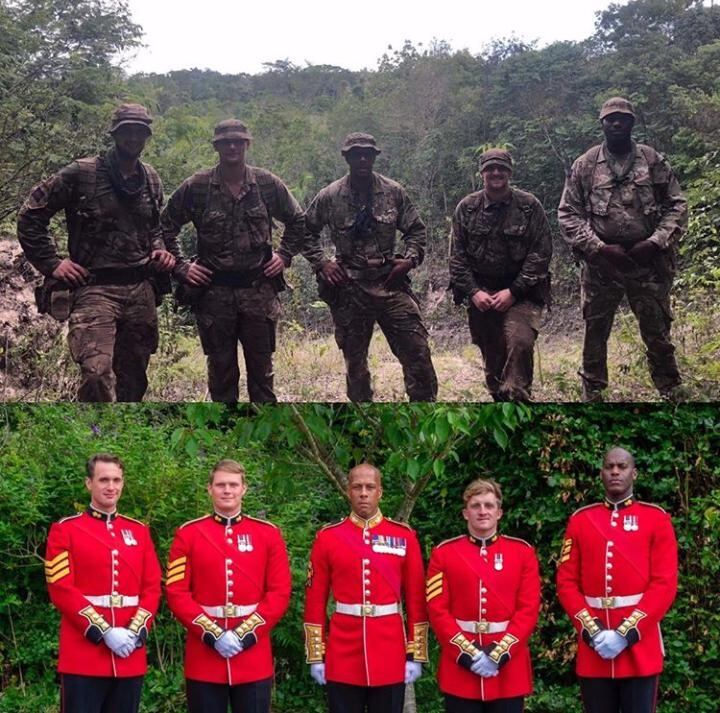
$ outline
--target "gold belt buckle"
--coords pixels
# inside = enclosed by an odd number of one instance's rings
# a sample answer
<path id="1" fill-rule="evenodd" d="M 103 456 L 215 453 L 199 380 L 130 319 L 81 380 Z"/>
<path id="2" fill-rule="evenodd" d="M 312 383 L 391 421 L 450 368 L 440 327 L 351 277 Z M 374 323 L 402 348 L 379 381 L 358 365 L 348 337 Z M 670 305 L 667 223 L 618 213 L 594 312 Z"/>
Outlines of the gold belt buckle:
<path id="1" fill-rule="evenodd" d="M 489 626 L 489 622 L 485 621 L 476 621 L 474 623 L 475 633 L 479 633 L 483 634 L 488 633 Z"/>
<path id="2" fill-rule="evenodd" d="M 374 616 L 375 614 L 375 605 L 362 605 L 362 616 Z"/>
<path id="3" fill-rule="evenodd" d="M 601 600 L 601 607 L 604 609 L 608 609 L 615 608 L 615 597 L 602 597 Z"/>
<path id="4" fill-rule="evenodd" d="M 224 607 L 224 616 L 227 618 L 233 618 L 236 616 L 235 612 L 236 608 L 234 604 L 226 604 Z"/>
<path id="5" fill-rule="evenodd" d="M 123 596 L 118 594 L 110 594 L 110 607 L 122 607 Z"/>

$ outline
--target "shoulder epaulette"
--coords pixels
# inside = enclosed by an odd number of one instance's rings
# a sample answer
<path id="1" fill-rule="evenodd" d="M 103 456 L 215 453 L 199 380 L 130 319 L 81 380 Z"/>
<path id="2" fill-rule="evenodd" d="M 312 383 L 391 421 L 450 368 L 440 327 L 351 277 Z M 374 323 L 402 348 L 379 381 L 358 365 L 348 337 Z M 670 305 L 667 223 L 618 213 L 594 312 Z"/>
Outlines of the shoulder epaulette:
<path id="1" fill-rule="evenodd" d="M 412 531 L 414 529 L 408 523 L 402 522 L 388 517 L 384 517 L 387 521 L 399 526 L 403 527 Z"/>
<path id="2" fill-rule="evenodd" d="M 668 513 L 667 512 L 662 506 L 656 504 L 643 501 L 638 501 L 639 504 L 656 509 L 664 513 Z"/>
<path id="3" fill-rule="evenodd" d="M 571 516 L 572 517 L 578 514 L 579 513 L 594 507 L 602 506 L 604 504 L 600 503 L 594 503 L 587 505 L 580 508 L 574 511 Z"/>
<path id="4" fill-rule="evenodd" d="M 443 547 L 442 546 L 447 544 L 464 538 L 468 536 L 464 533 L 463 535 L 459 535 L 452 538 L 449 538 L 442 541 L 437 545 L 436 544 L 435 548 Z"/>
<path id="5" fill-rule="evenodd" d="M 147 524 L 135 518 L 123 514 L 118 517 L 120 517 L 124 519 L 129 520 L 145 527 L 147 527 Z"/>
<path id="6" fill-rule="evenodd" d="M 276 529 L 281 529 L 277 525 L 267 520 L 243 514 L 242 517 L 252 521 L 260 523 L 266 525 L 268 525 Z"/>
<path id="7" fill-rule="evenodd" d="M 527 546 L 528 547 L 532 548 L 532 545 L 524 539 L 512 536 L 504 535 L 500 535 L 506 539 L 519 542 Z"/>
<path id="8" fill-rule="evenodd" d="M 194 523 L 196 523 L 208 518 L 212 516 L 208 515 L 203 515 L 203 516 L 196 518 L 186 522 L 181 525 L 180 525 L 178 529 L 181 529 L 185 527 Z"/>
<path id="9" fill-rule="evenodd" d="M 73 515 L 72 515 L 62 518 L 58 521 L 58 524 L 80 517 L 83 513 L 77 513 Z"/>

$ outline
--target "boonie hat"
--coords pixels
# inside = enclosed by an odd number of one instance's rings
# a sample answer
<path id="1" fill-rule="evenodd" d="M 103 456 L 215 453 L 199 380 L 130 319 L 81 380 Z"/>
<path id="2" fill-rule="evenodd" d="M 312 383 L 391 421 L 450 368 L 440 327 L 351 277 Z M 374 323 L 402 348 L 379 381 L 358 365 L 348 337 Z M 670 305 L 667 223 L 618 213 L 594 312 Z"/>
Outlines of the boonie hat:
<path id="1" fill-rule="evenodd" d="M 111 120 L 110 134 L 114 133 L 117 129 L 124 125 L 131 125 L 131 124 L 144 126 L 152 134 L 151 124 L 153 119 L 147 108 L 139 104 L 131 103 L 122 104 L 114 111 Z"/>
<path id="2" fill-rule="evenodd" d="M 378 154 L 382 152 L 377 146 L 375 138 L 371 134 L 360 132 L 354 132 L 347 135 L 341 149 L 341 154 L 344 155 L 351 150 L 355 148 L 369 148 L 374 150 Z"/>
<path id="3" fill-rule="evenodd" d="M 512 171 L 512 158 L 509 152 L 503 149 L 497 148 L 492 148 L 482 153 L 480 157 L 480 170 L 482 171 L 493 165 L 499 165 Z"/>
<path id="4" fill-rule="evenodd" d="M 220 122 L 215 126 L 213 139 L 213 143 L 223 140 L 229 140 L 233 139 L 250 141 L 252 137 L 245 124 L 236 119 L 227 119 Z"/>
<path id="5" fill-rule="evenodd" d="M 627 99 L 620 97 L 612 97 L 603 104 L 600 111 L 599 118 L 601 120 L 612 114 L 617 113 L 627 114 L 635 118 L 635 114 L 633 106 Z"/>

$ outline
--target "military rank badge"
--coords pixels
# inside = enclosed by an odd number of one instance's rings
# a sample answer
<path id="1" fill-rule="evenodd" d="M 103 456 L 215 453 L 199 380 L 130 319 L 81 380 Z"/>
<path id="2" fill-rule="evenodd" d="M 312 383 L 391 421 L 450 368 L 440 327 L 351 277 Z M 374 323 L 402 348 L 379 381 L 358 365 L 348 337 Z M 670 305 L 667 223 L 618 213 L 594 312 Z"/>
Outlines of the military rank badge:
<path id="1" fill-rule="evenodd" d="M 237 547 L 240 552 L 252 552 L 254 548 L 249 534 L 244 535 L 237 535 Z"/>
<path id="2" fill-rule="evenodd" d="M 406 538 L 401 537 L 377 535 L 372 535 L 372 549 L 376 552 L 396 555 L 401 556 L 405 556 L 407 547 L 407 542 Z"/>
<path id="3" fill-rule="evenodd" d="M 134 546 L 138 544 L 137 540 L 135 539 L 132 531 L 128 529 L 122 529 L 121 532 L 125 544 L 129 546 Z"/>

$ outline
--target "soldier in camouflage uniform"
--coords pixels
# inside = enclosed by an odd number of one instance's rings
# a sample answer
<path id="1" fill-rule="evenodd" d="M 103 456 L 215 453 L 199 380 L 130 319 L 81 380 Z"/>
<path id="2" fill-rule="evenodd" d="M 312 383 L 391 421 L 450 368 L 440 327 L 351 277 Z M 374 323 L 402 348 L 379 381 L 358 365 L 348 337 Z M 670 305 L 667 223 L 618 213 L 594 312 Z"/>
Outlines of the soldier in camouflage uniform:
<path id="1" fill-rule="evenodd" d="M 437 394 L 437 380 L 431 359 L 427 334 L 416 299 L 409 287 L 408 272 L 423 261 L 426 238 L 426 229 L 403 186 L 371 170 L 379 150 L 373 135 L 356 132 L 348 135 L 341 150 L 349 167 L 349 174 L 322 189 L 312 201 L 306 213 L 306 239 L 303 254 L 317 272 L 319 296 L 330 306 L 335 328 L 335 339 L 345 358 L 347 394 L 351 401 L 371 401 L 373 396 L 367 360 L 369 345 L 376 320 L 385 335 L 392 351 L 402 365 L 406 390 L 410 401 L 435 401 Z M 320 232 L 327 226 L 335 249 L 335 258 L 326 257 L 320 243 Z M 405 244 L 403 254 L 395 252 L 396 231 L 401 232 Z"/>
<path id="2" fill-rule="evenodd" d="M 150 356 L 157 349 L 158 337 L 155 290 L 150 280 L 156 271 L 171 271 L 175 260 L 166 250 L 159 232 L 159 213 L 163 198 L 160 180 L 153 167 L 138 160 L 150 135 L 152 118 L 146 108 L 137 104 L 123 104 L 114 112 L 110 129 L 115 145 L 105 155 L 77 160 L 34 188 L 18 214 L 18 237 L 29 261 L 57 287 L 70 287 L 71 305 L 68 340 L 72 357 L 80 366 L 82 376 L 77 399 L 84 401 L 140 401 L 147 388 L 146 372 Z M 68 257 L 61 258 L 48 231 L 50 218 L 64 208 L 68 227 Z"/>
<path id="3" fill-rule="evenodd" d="M 558 212 L 559 221 L 565 239 L 582 265 L 581 279 L 583 316 L 585 321 L 582 376 L 584 401 L 599 401 L 608 384 L 607 361 L 607 342 L 618 305 L 625 294 L 638 321 L 641 335 L 646 347 L 652 380 L 662 396 L 671 399 L 683 398 L 681 381 L 670 336 L 671 320 L 670 291 L 675 270 L 677 245 L 687 219 L 687 204 L 667 159 L 650 147 L 635 143 L 631 137 L 635 114 L 630 101 L 614 96 L 601 107 L 600 117 L 605 143 L 592 148 L 576 160 L 566 181 Z"/>
<path id="4" fill-rule="evenodd" d="M 214 129 L 213 145 L 220 160 L 214 168 L 198 172 L 184 181 L 171 197 L 161 217 L 162 232 L 169 249 L 177 259 L 175 275 L 196 293 L 194 308 L 200 340 L 207 358 L 209 391 L 214 401 L 237 402 L 239 394 L 238 340 L 242 346 L 246 367 L 249 398 L 254 402 L 274 402 L 272 356 L 275 349 L 276 325 L 281 310 L 277 292 L 282 285 L 282 273 L 301 246 L 304 228 L 303 211 L 284 183 L 269 171 L 247 165 L 244 158 L 252 137 L 246 126 L 236 119 L 221 121 Z M 177 238 L 182 226 L 191 221 L 197 232 L 197 257 L 189 260 L 182 256 Z M 272 251 L 272 229 L 275 218 L 286 226 L 277 251 Z"/>
<path id="5" fill-rule="evenodd" d="M 451 282 L 456 303 L 467 302 L 469 325 L 472 341 L 479 346 L 484 359 L 487 388 L 495 401 L 530 401 L 533 375 L 533 352 L 540 325 L 543 307 L 549 300 L 549 264 L 552 253 L 552 240 L 548 221 L 542 205 L 533 195 L 511 186 L 512 158 L 506 150 L 491 149 L 481 154 L 480 165 L 484 189 L 464 197 L 454 213 L 452 252 L 450 263 Z"/>

